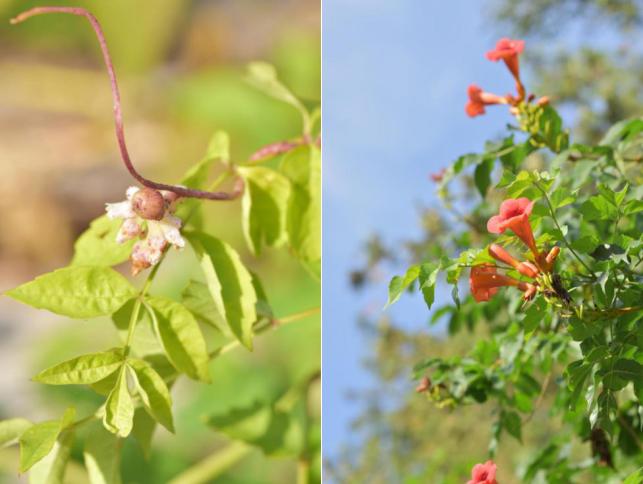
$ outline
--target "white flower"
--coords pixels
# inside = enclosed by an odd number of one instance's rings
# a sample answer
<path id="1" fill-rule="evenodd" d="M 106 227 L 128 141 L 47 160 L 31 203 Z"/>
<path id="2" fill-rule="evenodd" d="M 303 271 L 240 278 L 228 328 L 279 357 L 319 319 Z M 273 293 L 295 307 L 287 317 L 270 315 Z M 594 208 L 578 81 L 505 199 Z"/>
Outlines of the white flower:
<path id="1" fill-rule="evenodd" d="M 171 213 L 173 204 L 176 200 L 175 194 L 161 192 L 166 203 L 162 218 L 158 220 L 145 220 L 135 212 L 133 202 L 135 195 L 141 190 L 137 187 L 128 187 L 126 194 L 127 200 L 117 203 L 106 203 L 107 216 L 111 219 L 124 219 L 116 238 L 117 243 L 121 244 L 138 237 L 142 238 L 133 247 L 131 257 L 133 274 L 137 275 L 141 271 L 158 263 L 169 244 L 182 249 L 185 245 L 185 241 L 182 237 L 180 231 L 183 222 Z"/>

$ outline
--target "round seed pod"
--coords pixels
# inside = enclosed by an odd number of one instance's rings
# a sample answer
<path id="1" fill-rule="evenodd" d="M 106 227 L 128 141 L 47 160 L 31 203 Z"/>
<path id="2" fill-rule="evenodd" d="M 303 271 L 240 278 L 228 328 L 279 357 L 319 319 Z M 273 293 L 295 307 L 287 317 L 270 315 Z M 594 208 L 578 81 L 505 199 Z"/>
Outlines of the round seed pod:
<path id="1" fill-rule="evenodd" d="M 165 213 L 165 200 L 159 191 L 147 187 L 136 192 L 132 199 L 132 208 L 135 213 L 142 218 L 148 220 L 161 220 Z"/>

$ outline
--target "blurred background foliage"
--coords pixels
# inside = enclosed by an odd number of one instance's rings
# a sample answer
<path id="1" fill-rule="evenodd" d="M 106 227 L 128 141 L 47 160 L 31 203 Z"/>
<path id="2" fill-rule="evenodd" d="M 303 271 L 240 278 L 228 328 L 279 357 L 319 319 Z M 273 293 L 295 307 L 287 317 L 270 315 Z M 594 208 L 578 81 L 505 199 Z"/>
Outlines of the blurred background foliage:
<path id="1" fill-rule="evenodd" d="M 352 423 L 353 443 L 345 445 L 339 458 L 325 462 L 326 477 L 333 482 L 405 483 L 411 484 L 428 482 L 460 484 L 479 460 L 489 445 L 492 409 L 486 404 L 459 408 L 454 411 L 436 409 L 424 396 L 413 391 L 412 370 L 415 364 L 430 356 L 440 357 L 466 354 L 476 342 L 490 334 L 484 323 L 465 327 L 442 325 L 431 329 L 428 324 L 419 330 L 408 329 L 409 325 L 368 306 L 358 322 L 370 344 L 369 356 L 363 363 L 375 382 L 365 391 L 348 390 L 347 396 L 359 410 L 359 417 Z M 548 95 L 571 129 L 575 142 L 595 143 L 616 121 L 643 114 L 643 50 L 640 43 L 643 23 L 643 4 L 637 0 L 486 0 L 475 7 L 485 14 L 489 30 L 499 36 L 526 39 L 528 47 L 521 60 L 529 85 L 537 95 Z M 435 240 L 451 228 L 439 209 L 421 206 L 419 224 L 422 235 L 418 238 L 398 241 L 397 246 L 389 246 L 378 233 L 363 243 L 362 265 L 347 275 L 355 291 L 384 295 L 389 275 L 403 273 L 410 263 L 431 261 L 430 247 Z M 522 445 L 513 439 L 501 439 L 495 460 L 499 470 L 498 479 L 503 484 L 519 483 L 514 476 L 525 470 L 526 464 L 559 429 L 561 422 L 553 419 L 547 412 L 556 396 L 556 385 L 551 385 L 524 431 Z M 589 444 L 568 449 L 571 457 L 591 457 Z M 534 156 L 526 160 L 526 169 L 543 167 L 543 159 Z M 473 179 L 469 177 L 461 188 L 462 193 L 475 193 Z M 468 206 L 454 206 L 456 217 L 462 219 Z M 475 247 L 475 230 L 471 230 L 470 239 L 459 241 Z M 444 289 L 435 296 L 438 306 L 441 298 L 451 299 Z M 431 319 L 432 314 L 420 313 L 417 320 Z M 476 224 L 484 221 L 467 218 L 468 223 Z"/>
<path id="2" fill-rule="evenodd" d="M 88 7 L 102 23 L 120 83 L 128 142 L 139 170 L 157 181 L 173 182 L 202 156 L 214 130 L 229 132 L 233 159 L 241 161 L 263 145 L 301 134 L 301 121 L 297 111 L 255 90 L 243 80 L 246 63 L 260 59 L 275 64 L 280 77 L 309 107 L 320 104 L 320 6 L 317 0 L 158 0 L 152 3 L 115 0 L 107 2 L 59 2 L 55 4 Z M 104 202 L 122 200 L 125 189 L 133 183 L 118 157 L 108 81 L 93 32 L 83 19 L 62 15 L 45 16 L 12 28 L 7 21 L 19 12 L 43 2 L 0 0 L 0 273 L 0 291 L 69 262 L 75 238 L 104 210 Z M 311 317 L 262 337 L 252 355 L 239 349 L 212 362 L 213 385 L 203 386 L 181 379 L 173 392 L 177 417 L 177 435 L 158 430 L 149 457 L 143 458 L 143 449 L 128 439 L 123 460 L 124 483 L 165 483 L 185 469 L 229 445 L 229 439 L 202 424 L 204 417 L 218 408 L 280 395 L 295 382 L 319 375 L 320 353 L 319 317 Z M 37 371 L 67 358 L 117 342 L 119 336 L 110 322 L 90 324 L 62 320 L 21 306 L 5 297 L 0 302 L 0 419 L 20 414 L 34 420 L 56 417 L 71 403 L 82 409 L 96 404 L 93 393 L 78 388 L 48 387 L 28 382 Z M 248 266 L 260 275 L 277 318 L 319 305 L 320 286 L 284 251 L 271 250 L 256 259 L 247 251 L 240 228 L 239 203 L 208 203 L 205 220 L 209 231 L 237 247 Z M 297 466 L 289 459 L 270 459 L 253 449 L 214 482 L 277 483 L 294 481 Z M 159 274 L 157 292 L 175 296 L 185 287 L 194 258 L 187 251 L 168 260 Z M 0 482 L 17 482 L 17 448 L 0 450 Z M 66 479 L 83 483 L 80 447 Z M 320 415 L 318 379 L 311 385 L 310 414 Z"/>

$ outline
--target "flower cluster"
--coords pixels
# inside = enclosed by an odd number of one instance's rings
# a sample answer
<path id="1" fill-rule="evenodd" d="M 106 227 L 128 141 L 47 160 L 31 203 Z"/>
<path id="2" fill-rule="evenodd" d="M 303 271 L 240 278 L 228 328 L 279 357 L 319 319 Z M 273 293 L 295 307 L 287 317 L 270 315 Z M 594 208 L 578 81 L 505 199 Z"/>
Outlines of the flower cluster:
<path id="1" fill-rule="evenodd" d="M 499 287 L 516 287 L 524 293 L 524 300 L 531 300 L 539 290 L 538 280 L 541 275 L 550 273 L 560 251 L 559 247 L 554 247 L 547 254 L 538 251 L 529 218 L 533 208 L 534 202 L 526 198 L 504 200 L 500 207 L 499 214 L 490 218 L 487 224 L 487 228 L 490 233 L 499 234 L 510 230 L 528 247 L 532 254 L 534 261 L 518 261 L 502 247 L 497 244 L 491 244 L 488 250 L 490 255 L 498 261 L 510 266 L 522 275 L 530 279 L 530 282 L 520 281 L 511 277 L 498 273 L 496 265 L 484 264 L 475 266 L 471 269 L 470 280 L 470 287 L 472 295 L 477 302 L 487 301 L 497 293 Z"/>
<path id="2" fill-rule="evenodd" d="M 475 84 L 471 84 L 468 88 L 468 101 L 465 107 L 466 114 L 472 117 L 485 114 L 485 106 L 501 104 L 509 105 L 512 114 L 519 114 L 519 106 L 525 101 L 526 95 L 525 88 L 520 77 L 519 56 L 524 50 L 524 41 L 506 38 L 502 38 L 496 44 L 495 49 L 487 52 L 486 57 L 488 60 L 496 62 L 502 60 L 505 64 L 514 79 L 516 88 L 516 95 L 510 94 L 502 96 L 484 91 Z M 548 97 L 542 97 L 536 101 L 538 105 L 546 105 L 549 101 Z M 529 102 L 533 101 L 534 97 L 530 96 L 526 99 Z"/>
<path id="3" fill-rule="evenodd" d="M 497 484 L 496 477 L 496 473 L 497 465 L 492 461 L 490 460 L 483 464 L 477 464 L 473 467 L 472 472 L 471 478 L 466 484 Z"/>
<path id="4" fill-rule="evenodd" d="M 181 249 L 185 246 L 185 242 L 180 233 L 182 222 L 179 218 L 173 215 L 174 207 L 178 199 L 177 195 L 173 192 L 159 191 L 149 188 L 129 187 L 126 192 L 126 200 L 118 203 L 106 203 L 107 216 L 111 219 L 124 219 L 115 240 L 120 244 L 135 238 L 140 238 L 133 247 L 130 259 L 132 274 L 135 275 L 159 262 L 164 251 L 171 245 Z"/>

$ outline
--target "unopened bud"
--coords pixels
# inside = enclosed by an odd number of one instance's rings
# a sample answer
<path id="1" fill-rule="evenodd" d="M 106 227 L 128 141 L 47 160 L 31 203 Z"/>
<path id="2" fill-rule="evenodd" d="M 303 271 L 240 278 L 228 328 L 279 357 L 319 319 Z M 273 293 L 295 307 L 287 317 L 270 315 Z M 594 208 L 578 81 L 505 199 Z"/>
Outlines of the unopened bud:
<path id="1" fill-rule="evenodd" d="M 536 101 L 536 104 L 539 106 L 545 106 L 549 104 L 550 102 L 550 98 L 547 96 L 543 96 Z"/>
<path id="2" fill-rule="evenodd" d="M 132 208 L 134 212 L 142 218 L 148 220 L 161 220 L 165 214 L 165 200 L 159 191 L 146 187 L 136 192 L 132 199 Z"/>
<path id="3" fill-rule="evenodd" d="M 425 376 L 425 377 L 422 378 L 420 382 L 414 390 L 418 393 L 426 392 L 424 391 L 430 390 L 431 386 L 431 382 L 429 378 Z"/>
<path id="4" fill-rule="evenodd" d="M 520 262 L 516 268 L 520 273 L 528 277 L 533 278 L 537 278 L 539 272 L 536 266 L 530 262 L 526 261 L 527 262 Z"/>
<path id="5" fill-rule="evenodd" d="M 560 252 L 560 248 L 558 246 L 554 246 L 547 255 L 545 259 L 548 265 L 552 265 L 555 260 Z"/>
<path id="6" fill-rule="evenodd" d="M 526 302 L 534 298 L 534 297 L 537 292 L 537 288 L 536 286 L 528 283 L 524 292 L 523 298 Z"/>

